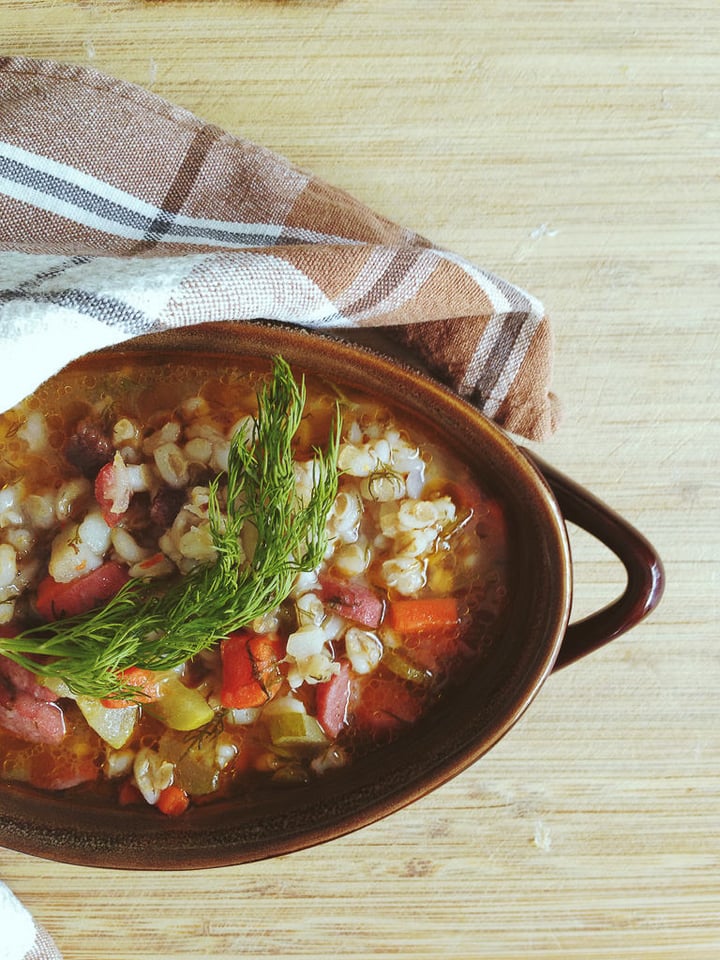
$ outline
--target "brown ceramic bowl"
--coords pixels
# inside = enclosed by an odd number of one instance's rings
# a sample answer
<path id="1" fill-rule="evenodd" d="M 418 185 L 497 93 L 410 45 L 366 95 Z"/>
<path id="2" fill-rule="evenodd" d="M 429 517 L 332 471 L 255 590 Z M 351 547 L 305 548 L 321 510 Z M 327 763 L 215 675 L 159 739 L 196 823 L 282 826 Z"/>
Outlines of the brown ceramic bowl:
<path id="1" fill-rule="evenodd" d="M 478 412 L 444 388 L 391 359 L 340 341 L 277 325 L 241 323 L 192 327 L 179 333 L 142 338 L 120 348 L 124 351 L 155 349 L 232 354 L 268 358 L 280 353 L 299 371 L 317 372 L 335 381 L 351 383 L 414 413 L 480 473 L 506 504 L 511 534 L 514 601 L 507 630 L 459 691 L 399 740 L 362 758 L 340 774 L 285 791 L 269 785 L 241 798 L 192 809 L 180 818 L 163 818 L 154 810 L 112 808 L 15 784 L 0 783 L 0 844 L 19 851 L 71 863 L 138 869 L 183 869 L 235 864 L 283 854 L 338 837 L 400 809 L 458 774 L 488 751 L 518 720 L 553 669 L 577 659 L 631 628 L 657 604 L 662 593 L 663 572 L 655 551 L 637 531 L 583 489 L 536 460 Z M 603 542 L 620 558 L 627 571 L 627 587 L 615 602 L 581 622 L 569 625 L 573 576 L 565 520 L 576 523 Z"/>

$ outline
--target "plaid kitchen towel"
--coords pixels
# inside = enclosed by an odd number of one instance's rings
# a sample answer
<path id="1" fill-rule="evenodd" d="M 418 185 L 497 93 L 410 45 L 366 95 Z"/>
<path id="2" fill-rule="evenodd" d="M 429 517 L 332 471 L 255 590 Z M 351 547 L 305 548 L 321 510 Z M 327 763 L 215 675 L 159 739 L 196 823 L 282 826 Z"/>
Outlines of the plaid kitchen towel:
<path id="1" fill-rule="evenodd" d="M 5 884 L 0 882 L 0 945 L 0 960 L 62 960 L 61 955 L 52 939 L 42 925 L 38 924 Z"/>
<path id="2" fill-rule="evenodd" d="M 136 86 L 77 66 L 12 57 L 0 59 L 0 341 L 3 353 L 0 410 L 13 405 L 66 362 L 80 354 L 142 334 L 206 321 L 268 319 L 321 329 L 375 327 L 412 352 L 436 376 L 508 430 L 533 439 L 547 437 L 557 424 L 557 400 L 549 391 L 552 351 L 550 327 L 540 302 L 524 291 L 380 216 L 344 192 L 299 169 L 267 149 L 234 136 Z"/>

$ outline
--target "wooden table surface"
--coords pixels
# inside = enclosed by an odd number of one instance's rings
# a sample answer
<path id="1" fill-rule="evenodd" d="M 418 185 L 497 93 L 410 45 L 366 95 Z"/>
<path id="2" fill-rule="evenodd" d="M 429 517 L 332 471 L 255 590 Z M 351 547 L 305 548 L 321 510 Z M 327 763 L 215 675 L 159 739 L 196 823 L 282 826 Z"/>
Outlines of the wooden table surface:
<path id="1" fill-rule="evenodd" d="M 718 431 L 720 284 L 720 5 L 714 0 L 681 3 L 572 0 L 383 0 L 258 0 L 174 2 L 0 0 L 0 52 L 86 64 L 142 85 L 235 133 L 260 142 L 351 192 L 380 212 L 529 289 L 546 304 L 556 331 L 555 389 L 564 402 L 564 424 L 541 454 L 617 508 L 655 543 L 666 563 L 667 591 L 660 608 L 633 632 L 549 679 L 529 712 L 490 754 L 446 786 L 389 819 L 323 847 L 256 864 L 195 872 L 133 873 L 61 865 L 0 849 L 0 875 L 51 932 L 66 960 L 100 960 L 256 957 L 295 958 L 598 958 L 695 960 L 720 956 L 720 720 Z M 577 609 L 589 610 L 610 598 L 622 582 L 615 563 L 589 536 L 576 536 Z"/>

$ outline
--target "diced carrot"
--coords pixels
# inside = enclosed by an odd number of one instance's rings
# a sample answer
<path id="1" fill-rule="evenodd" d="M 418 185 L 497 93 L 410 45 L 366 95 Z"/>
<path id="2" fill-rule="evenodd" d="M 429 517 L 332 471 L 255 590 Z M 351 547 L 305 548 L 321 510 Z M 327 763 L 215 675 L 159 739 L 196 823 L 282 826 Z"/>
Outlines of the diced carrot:
<path id="1" fill-rule="evenodd" d="M 177 785 L 172 784 L 162 790 L 157 801 L 157 806 L 166 816 L 179 816 L 187 810 L 190 801 L 187 792 Z"/>
<path id="2" fill-rule="evenodd" d="M 102 705 L 109 708 L 119 708 L 129 706 L 138 703 L 148 703 L 159 699 L 161 692 L 161 683 L 153 672 L 136 667 L 131 667 L 119 673 L 118 679 L 123 684 L 137 689 L 137 694 L 131 699 L 114 699 L 110 698 L 101 700 Z"/>
<path id="3" fill-rule="evenodd" d="M 113 561 L 108 561 L 89 573 L 66 583 L 59 583 L 48 575 L 40 582 L 37 589 L 36 604 L 38 612 L 45 620 L 49 621 L 84 613 L 109 601 L 124 585 L 129 579 L 127 568 Z"/>
<path id="4" fill-rule="evenodd" d="M 339 660 L 340 671 L 329 680 L 316 686 L 316 718 L 328 736 L 332 738 L 336 737 L 347 723 L 351 692 L 351 666 L 348 660 Z"/>
<path id="5" fill-rule="evenodd" d="M 220 699 L 223 706 L 240 709 L 261 706 L 275 695 L 282 681 L 280 662 L 284 656 L 284 642 L 275 634 L 257 634 L 243 630 L 232 634 L 221 643 L 221 655 L 223 671 Z"/>
<path id="6" fill-rule="evenodd" d="M 358 729 L 376 735 L 386 735 L 397 731 L 419 719 L 424 709 L 424 698 L 401 681 L 373 678 L 362 686 L 357 705 L 354 711 L 354 722 Z"/>
<path id="7" fill-rule="evenodd" d="M 389 604 L 386 619 L 387 623 L 401 635 L 416 633 L 429 629 L 451 626 L 460 622 L 459 606 L 456 599 L 452 597 L 434 597 L 432 598 L 395 600 Z"/>
<path id="8" fill-rule="evenodd" d="M 361 584 L 329 577 L 320 577 L 320 596 L 323 602 L 334 609 L 343 617 L 371 628 L 378 627 L 382 621 L 384 608 L 382 599 L 371 589 Z"/>

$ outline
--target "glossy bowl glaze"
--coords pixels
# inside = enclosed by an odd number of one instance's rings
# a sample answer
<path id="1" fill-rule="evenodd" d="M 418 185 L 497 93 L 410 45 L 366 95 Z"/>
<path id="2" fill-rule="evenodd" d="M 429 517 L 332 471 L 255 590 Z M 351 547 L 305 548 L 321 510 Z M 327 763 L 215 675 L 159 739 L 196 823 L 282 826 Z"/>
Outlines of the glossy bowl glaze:
<path id="1" fill-rule="evenodd" d="M 399 740 L 359 759 L 346 770 L 291 789 L 260 787 L 239 798 L 192 808 L 180 818 L 165 818 L 154 809 L 122 809 L 8 783 L 0 783 L 0 845 L 46 858 L 87 865 L 142 869 L 184 869 L 234 864 L 283 854 L 335 838 L 381 818 L 423 796 L 478 760 L 515 724 L 554 667 L 570 662 L 632 627 L 657 604 L 663 588 L 662 566 L 653 549 L 637 531 L 580 487 L 536 461 L 491 422 L 442 386 L 392 359 L 341 341 L 276 324 L 206 324 L 170 334 L 151 335 L 106 352 L 108 364 L 120 353 L 149 350 L 231 355 L 268 359 L 280 353 L 299 372 L 315 373 L 341 384 L 351 384 L 412 414 L 472 467 L 504 502 L 510 529 L 512 605 L 508 625 L 460 689 Z M 578 624 L 568 625 L 572 595 L 572 566 L 565 519 L 588 529 L 620 557 L 629 575 L 626 589 L 614 603 Z"/>

